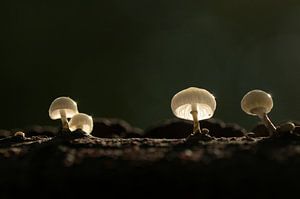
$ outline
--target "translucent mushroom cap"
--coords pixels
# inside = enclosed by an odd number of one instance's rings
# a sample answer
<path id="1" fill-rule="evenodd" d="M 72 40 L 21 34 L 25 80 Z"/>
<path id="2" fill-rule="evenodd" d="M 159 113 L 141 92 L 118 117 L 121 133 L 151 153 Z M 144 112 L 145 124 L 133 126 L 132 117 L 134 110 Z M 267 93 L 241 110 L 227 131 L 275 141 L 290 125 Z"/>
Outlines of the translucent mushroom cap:
<path id="1" fill-rule="evenodd" d="M 199 120 L 203 120 L 208 119 L 212 117 L 216 108 L 216 101 L 214 96 L 208 91 L 204 89 L 193 87 L 180 91 L 172 98 L 171 104 L 171 108 L 175 116 L 179 118 L 189 120 L 193 120 L 193 117 L 191 113 L 193 111 L 197 111 Z"/>
<path id="2" fill-rule="evenodd" d="M 78 113 L 77 104 L 77 103 L 70 98 L 68 97 L 59 97 L 54 100 L 50 106 L 49 110 L 49 114 L 50 118 L 54 120 L 62 118 L 61 117 L 61 111 L 64 111 L 66 115 L 67 118 L 71 118 L 72 117 L 76 114 Z"/>
<path id="3" fill-rule="evenodd" d="M 244 112 L 250 115 L 258 115 L 266 113 L 266 114 L 270 112 L 272 110 L 273 106 L 273 101 L 271 95 L 261 90 L 253 90 L 249 92 L 248 92 L 243 98 L 241 102 L 241 107 Z"/>
<path id="4" fill-rule="evenodd" d="M 86 133 L 90 134 L 92 132 L 93 128 L 93 121 L 92 117 L 86 114 L 81 113 L 77 113 L 79 114 L 74 115 L 71 119 L 69 123 L 69 128 L 72 132 L 76 130 L 80 129 Z"/>

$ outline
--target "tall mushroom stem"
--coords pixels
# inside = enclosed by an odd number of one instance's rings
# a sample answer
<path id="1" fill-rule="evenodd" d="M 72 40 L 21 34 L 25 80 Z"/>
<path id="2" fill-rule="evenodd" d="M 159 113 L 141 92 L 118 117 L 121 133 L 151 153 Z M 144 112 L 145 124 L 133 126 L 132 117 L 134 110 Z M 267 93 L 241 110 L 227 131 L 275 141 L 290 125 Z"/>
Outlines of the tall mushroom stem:
<path id="1" fill-rule="evenodd" d="M 202 133 L 200 126 L 200 124 L 198 120 L 198 112 L 196 111 L 191 111 L 191 113 L 193 117 L 194 126 L 193 130 L 193 134 L 194 134 L 198 131 L 200 133 Z"/>
<path id="2" fill-rule="evenodd" d="M 274 132 L 276 132 L 276 128 L 274 124 L 272 123 L 270 119 L 266 113 L 262 113 L 264 114 L 259 114 L 258 117 L 260 118 L 267 128 L 270 134 L 270 136 L 273 135 Z"/>
<path id="3" fill-rule="evenodd" d="M 68 120 L 67 119 L 65 110 L 60 110 L 61 119 L 62 123 L 62 127 L 64 131 L 65 130 L 69 129 Z"/>

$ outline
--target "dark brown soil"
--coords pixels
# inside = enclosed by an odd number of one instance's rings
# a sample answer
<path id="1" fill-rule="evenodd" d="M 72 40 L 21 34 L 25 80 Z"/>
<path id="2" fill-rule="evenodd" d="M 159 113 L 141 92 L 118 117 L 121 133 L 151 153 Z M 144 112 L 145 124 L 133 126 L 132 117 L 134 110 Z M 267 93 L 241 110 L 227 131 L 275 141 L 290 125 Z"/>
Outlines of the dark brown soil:
<path id="1" fill-rule="evenodd" d="M 37 126 L 22 130 L 26 133 L 26 138 L 13 136 L 13 132 L 1 131 L 0 150 L 0 182 L 1 188 L 0 195 L 1 199 L 22 197 L 28 195 L 35 198 L 83 198 L 92 197 L 96 198 L 109 197 L 126 197 L 149 198 L 165 196 L 169 197 L 196 198 L 256 198 L 287 197 L 296 194 L 299 186 L 300 172 L 300 135 L 298 127 L 294 132 L 284 132 L 278 133 L 271 137 L 260 137 L 266 135 L 262 133 L 263 127 L 255 128 L 257 132 L 248 134 L 244 129 L 236 125 L 228 124 L 215 120 L 211 120 L 202 125 L 210 130 L 210 138 L 208 142 L 201 137 L 191 140 L 184 139 L 189 133 L 192 128 L 190 123 L 173 120 L 148 129 L 144 132 L 120 120 L 98 119 L 95 123 L 95 130 L 92 135 L 86 135 L 79 131 L 75 132 L 61 132 L 55 128 Z M 138 138 L 129 138 L 136 134 Z M 108 138 L 110 131 L 113 138 Z"/>

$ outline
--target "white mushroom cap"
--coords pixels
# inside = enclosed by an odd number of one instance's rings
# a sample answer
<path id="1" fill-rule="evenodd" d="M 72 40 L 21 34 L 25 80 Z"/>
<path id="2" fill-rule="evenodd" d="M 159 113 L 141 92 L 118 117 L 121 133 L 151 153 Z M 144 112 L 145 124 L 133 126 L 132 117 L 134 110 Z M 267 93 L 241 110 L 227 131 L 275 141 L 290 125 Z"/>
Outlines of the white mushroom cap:
<path id="1" fill-rule="evenodd" d="M 79 114 L 74 115 L 71 119 L 69 123 L 69 128 L 72 132 L 78 129 L 80 129 L 86 133 L 90 134 L 92 132 L 93 128 L 93 121 L 92 117 L 86 114 L 81 113 L 77 113 Z"/>
<path id="2" fill-rule="evenodd" d="M 273 101 L 271 95 L 261 90 L 253 90 L 249 92 L 248 92 L 243 98 L 241 102 L 241 107 L 244 112 L 250 115 L 260 115 L 265 113 L 266 114 L 270 112 L 272 110 L 273 106 Z"/>
<path id="3" fill-rule="evenodd" d="M 171 104 L 171 108 L 175 116 L 179 118 L 189 120 L 193 120 L 193 117 L 191 113 L 193 111 L 197 111 L 198 115 L 198 119 L 201 120 L 208 119 L 212 117 L 216 108 L 216 101 L 214 96 L 209 92 L 207 90 L 194 87 L 189 88 L 181 91 L 175 95 L 172 99 Z"/>
<path id="4" fill-rule="evenodd" d="M 77 103 L 70 98 L 68 97 L 60 97 L 56 99 L 55 99 L 50 106 L 49 111 L 49 115 L 52 120 L 61 119 L 61 111 L 64 111 L 66 115 L 67 118 L 71 118 L 72 117 L 76 114 L 78 113 L 77 104 Z"/>

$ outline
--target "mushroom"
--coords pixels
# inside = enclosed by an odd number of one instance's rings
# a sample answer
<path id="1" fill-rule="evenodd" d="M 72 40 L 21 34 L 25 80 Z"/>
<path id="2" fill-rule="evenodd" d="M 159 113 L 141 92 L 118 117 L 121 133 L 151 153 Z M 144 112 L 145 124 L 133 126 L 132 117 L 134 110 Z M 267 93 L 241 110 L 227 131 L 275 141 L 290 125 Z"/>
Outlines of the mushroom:
<path id="1" fill-rule="evenodd" d="M 280 132 L 293 132 L 295 130 L 296 126 L 293 122 L 288 122 L 281 124 L 278 128 L 277 126 L 277 131 Z"/>
<path id="2" fill-rule="evenodd" d="M 189 120 L 194 122 L 194 126 L 193 133 L 191 134 L 195 134 L 197 132 L 202 133 L 199 122 L 199 120 L 203 120 L 208 119 L 212 117 L 216 108 L 216 104 L 215 97 L 208 91 L 204 89 L 194 87 L 190 87 L 177 93 L 172 99 L 171 104 L 171 108 L 175 116 L 182 119 Z"/>
<path id="3" fill-rule="evenodd" d="M 52 120 L 61 119 L 62 123 L 62 126 L 63 130 L 67 130 L 69 127 L 67 118 L 71 118 L 76 114 L 78 113 L 77 104 L 77 103 L 70 98 L 68 97 L 60 97 L 56 99 L 55 99 L 50 106 L 49 111 L 49 115 Z"/>
<path id="4" fill-rule="evenodd" d="M 14 135 L 16 137 L 25 138 L 25 133 L 21 131 L 17 131 Z"/>
<path id="5" fill-rule="evenodd" d="M 267 114 L 272 110 L 273 106 L 273 101 L 271 95 L 261 90 L 252 90 L 245 95 L 241 101 L 241 107 L 244 112 L 250 115 L 257 116 L 259 117 L 268 129 L 271 136 L 274 132 L 276 132 L 276 128 L 274 124 L 271 121 Z"/>
<path id="6" fill-rule="evenodd" d="M 93 128 L 93 121 L 92 117 L 86 114 L 81 113 L 77 113 L 79 114 L 74 115 L 71 119 L 69 123 L 69 128 L 72 133 L 74 131 L 80 129 L 86 133 L 89 134 L 92 132 Z"/>

